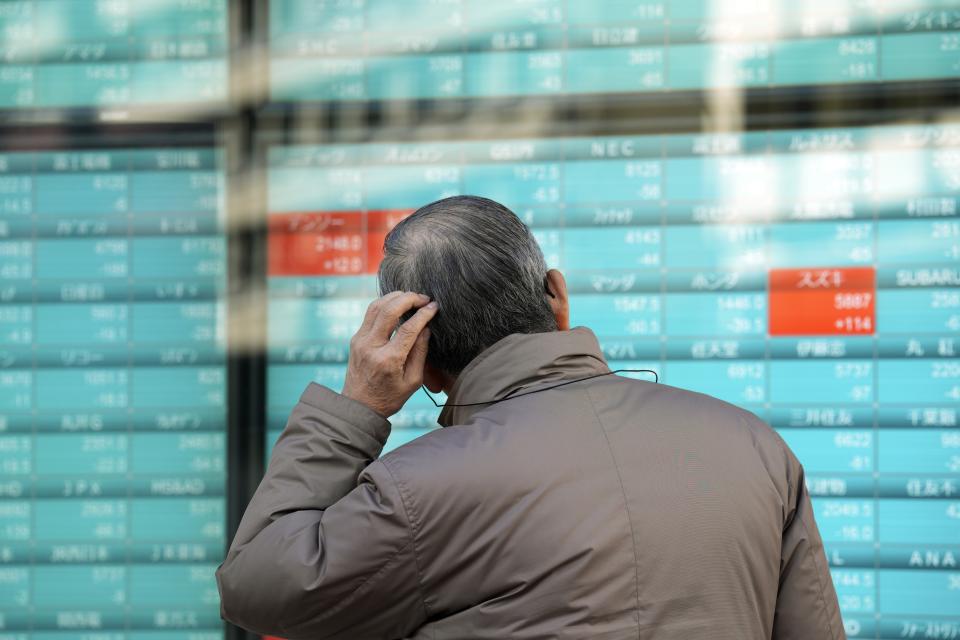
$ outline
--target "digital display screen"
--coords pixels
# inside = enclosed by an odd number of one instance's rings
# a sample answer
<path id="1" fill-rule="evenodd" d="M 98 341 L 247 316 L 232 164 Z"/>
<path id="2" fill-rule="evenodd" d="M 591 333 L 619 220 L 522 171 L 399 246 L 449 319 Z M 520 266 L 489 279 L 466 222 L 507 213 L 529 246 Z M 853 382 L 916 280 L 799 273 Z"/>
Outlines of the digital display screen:
<path id="1" fill-rule="evenodd" d="M 754 0 L 596 0 L 577 2 L 562 0 L 424 0 L 400 3 L 390 0 L 272 0 L 269 15 L 271 95 L 275 101 L 353 101 L 656 92 L 734 87 L 777 87 L 803 85 L 846 84 L 960 77 L 960 0 Z"/>
<path id="2" fill-rule="evenodd" d="M 762 131 L 728 135 L 668 135 L 333 145 L 268 144 L 269 282 L 268 446 L 275 440 L 300 392 L 311 379 L 341 390 L 350 339 L 376 292 L 375 274 L 387 230 L 413 209 L 441 197 L 463 193 L 488 196 L 507 204 L 533 228 L 549 264 L 566 273 L 573 323 L 594 329 L 612 368 L 651 368 L 663 383 L 709 393 L 755 412 L 778 430 L 803 463 L 850 638 L 960 637 L 960 191 L 960 124 L 860 128 Z M 438 410 L 418 391 L 396 417 L 388 450 L 434 427 Z"/>
<path id="3" fill-rule="evenodd" d="M 0 507 L 0 637 L 14 639 L 66 637 L 219 639 L 223 635 L 214 570 L 224 555 L 226 515 L 226 397 L 224 294 L 223 179 L 221 152 L 211 147 L 144 147 L 120 149 L 82 148 L 0 153 Z"/>
<path id="4" fill-rule="evenodd" d="M 177 103 L 190 104 L 226 102 L 228 91 L 228 35 L 227 0 L 4 0 L 0 5 L 0 109 L 45 108 L 118 108 Z"/>

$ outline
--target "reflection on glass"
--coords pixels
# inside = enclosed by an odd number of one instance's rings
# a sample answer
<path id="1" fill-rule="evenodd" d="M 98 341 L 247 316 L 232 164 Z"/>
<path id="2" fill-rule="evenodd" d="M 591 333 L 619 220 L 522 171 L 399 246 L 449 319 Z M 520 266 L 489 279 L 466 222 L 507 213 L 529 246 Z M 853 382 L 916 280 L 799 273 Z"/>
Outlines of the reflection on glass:
<path id="1" fill-rule="evenodd" d="M 467 0 L 396 2 L 389 0 L 274 0 L 270 5 L 271 97 L 279 101 L 340 101 L 647 92 L 725 87 L 757 87 L 871 82 L 960 77 L 960 5 L 954 0 L 817 0 L 809 3 L 790 0 L 595 0 L 588 2 L 501 0 Z"/>
<path id="2" fill-rule="evenodd" d="M 960 485 L 960 365 L 960 126 L 948 125 L 755 132 L 737 135 L 675 135 L 347 145 L 274 145 L 269 148 L 269 443 L 273 443 L 299 394 L 310 379 L 341 389 L 350 339 L 376 289 L 374 278 L 385 233 L 413 208 L 457 192 L 486 195 L 510 205 L 533 229 L 551 265 L 566 272 L 574 322 L 596 330 L 612 368 L 654 368 L 664 383 L 706 392 L 754 411 L 775 426 L 804 462 L 849 630 L 865 637 L 893 637 L 919 616 L 941 616 L 947 625 L 959 625 L 960 592 L 953 583 L 960 531 L 957 496 Z M 396 417 L 389 450 L 435 426 L 437 411 L 419 391 Z"/>
<path id="3" fill-rule="evenodd" d="M 171 104 L 223 103 L 227 97 L 227 0 L 14 0 L 0 3 L 0 109 L 61 107 L 70 108 L 97 108 Z"/>
<path id="4" fill-rule="evenodd" d="M 88 630 L 137 638 L 161 631 L 190 632 L 207 640 L 222 637 L 214 569 L 221 559 L 225 541 L 225 395 L 223 172 L 220 153 L 210 148 L 144 148 L 0 153 L 0 514 L 0 613 L 5 631 L 23 639 L 31 632 Z"/>

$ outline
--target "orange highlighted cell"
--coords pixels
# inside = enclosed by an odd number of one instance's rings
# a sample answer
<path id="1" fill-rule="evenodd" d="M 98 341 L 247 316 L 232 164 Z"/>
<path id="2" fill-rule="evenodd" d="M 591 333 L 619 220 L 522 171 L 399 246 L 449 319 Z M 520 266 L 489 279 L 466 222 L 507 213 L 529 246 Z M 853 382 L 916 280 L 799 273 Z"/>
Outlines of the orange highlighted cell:
<path id="1" fill-rule="evenodd" d="M 273 276 L 317 276 L 375 274 L 382 257 L 382 245 L 388 231 L 410 213 L 409 209 L 396 211 L 370 211 L 304 212 L 273 214 L 269 217 L 268 234 L 268 275 Z"/>
<path id="2" fill-rule="evenodd" d="M 771 336 L 845 335 L 869 335 L 875 332 L 876 273 L 873 267 L 836 268 L 821 267 L 794 269 L 774 269 L 769 272 L 768 291 L 768 331 Z"/>

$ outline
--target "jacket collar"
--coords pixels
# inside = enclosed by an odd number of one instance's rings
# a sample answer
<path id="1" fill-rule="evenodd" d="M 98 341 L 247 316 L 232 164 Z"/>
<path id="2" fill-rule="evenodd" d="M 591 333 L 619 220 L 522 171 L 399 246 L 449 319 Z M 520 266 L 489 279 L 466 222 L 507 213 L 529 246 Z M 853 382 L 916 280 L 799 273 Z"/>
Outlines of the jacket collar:
<path id="1" fill-rule="evenodd" d="M 466 366 L 457 378 L 448 395 L 448 404 L 463 404 L 496 400 L 512 393 L 522 393 L 523 389 L 545 382 L 580 378 L 610 371 L 596 337 L 589 328 L 580 326 L 564 331 L 528 334 L 519 333 L 508 335 L 483 351 Z M 444 427 L 464 423 L 475 413 L 491 405 L 479 405 L 467 407 L 444 406 L 438 418 L 439 424 Z"/>

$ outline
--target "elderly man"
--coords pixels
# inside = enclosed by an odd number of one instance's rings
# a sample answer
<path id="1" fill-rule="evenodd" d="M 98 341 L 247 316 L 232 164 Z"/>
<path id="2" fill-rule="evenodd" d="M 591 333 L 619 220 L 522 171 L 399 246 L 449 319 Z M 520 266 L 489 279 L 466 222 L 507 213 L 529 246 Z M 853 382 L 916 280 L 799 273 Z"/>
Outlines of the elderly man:
<path id="1" fill-rule="evenodd" d="M 610 374 L 596 337 L 587 327 L 570 328 L 567 289 L 561 273 L 549 269 L 528 228 L 507 208 L 487 199 L 463 196 L 428 204 L 400 223 L 387 237 L 378 279 L 383 297 L 371 304 L 353 340 L 342 394 L 311 382 L 293 411 L 217 576 L 224 618 L 250 630 L 293 638 L 604 639 L 844 639 L 836 597 L 799 463 L 784 442 L 756 416 L 708 396 Z M 443 427 L 380 457 L 393 415 L 420 385 L 449 396 L 438 421 Z"/>

